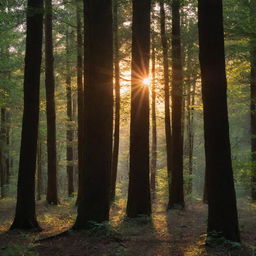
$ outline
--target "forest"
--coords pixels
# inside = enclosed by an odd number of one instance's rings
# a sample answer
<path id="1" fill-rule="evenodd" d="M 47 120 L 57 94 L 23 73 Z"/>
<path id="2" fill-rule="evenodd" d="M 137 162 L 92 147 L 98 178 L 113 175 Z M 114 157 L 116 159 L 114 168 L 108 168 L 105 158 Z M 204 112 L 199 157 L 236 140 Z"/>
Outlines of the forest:
<path id="1" fill-rule="evenodd" d="M 0 0 L 0 256 L 252 256 L 256 255 L 256 0 Z"/>

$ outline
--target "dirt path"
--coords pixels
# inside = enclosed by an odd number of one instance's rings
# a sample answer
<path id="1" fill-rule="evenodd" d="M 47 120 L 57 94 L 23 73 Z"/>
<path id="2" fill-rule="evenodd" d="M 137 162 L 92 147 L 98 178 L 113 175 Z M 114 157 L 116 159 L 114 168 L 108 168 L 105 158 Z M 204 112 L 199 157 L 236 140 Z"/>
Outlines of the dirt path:
<path id="1" fill-rule="evenodd" d="M 188 202 L 185 211 L 175 210 L 166 212 L 164 203 L 160 201 L 154 204 L 152 218 L 150 219 L 143 217 L 137 220 L 125 220 L 123 207 L 126 203 L 120 202 L 111 209 L 111 223 L 97 226 L 93 232 L 71 232 L 64 236 L 55 238 L 50 240 L 46 240 L 36 244 L 33 243 L 36 239 L 46 237 L 50 235 L 58 233 L 69 228 L 72 224 L 75 218 L 75 209 L 70 207 L 70 203 L 66 202 L 60 206 L 48 207 L 43 203 L 39 203 L 38 210 L 39 221 L 45 230 L 39 234 L 28 234 L 22 233 L 6 232 L 11 220 L 14 204 L 13 202 L 9 202 L 4 209 L 0 207 L 0 220 L 3 224 L 0 230 L 0 255 L 7 256 L 17 256 L 21 255 L 30 256 L 36 255 L 43 256 L 168 256 L 227 256 L 231 255 L 242 256 L 253 256 L 252 247 L 256 245 L 256 206 L 249 203 L 239 203 L 239 215 L 242 239 L 244 246 L 239 249 L 231 249 L 223 246 L 218 248 L 208 248 L 204 246 L 206 223 L 207 207 L 199 201 Z"/>

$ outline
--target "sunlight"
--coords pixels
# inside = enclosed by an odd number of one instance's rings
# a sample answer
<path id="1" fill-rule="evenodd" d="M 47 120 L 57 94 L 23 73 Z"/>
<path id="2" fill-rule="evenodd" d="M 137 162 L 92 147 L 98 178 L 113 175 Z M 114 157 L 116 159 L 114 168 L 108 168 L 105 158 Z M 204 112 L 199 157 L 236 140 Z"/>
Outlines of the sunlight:
<path id="1" fill-rule="evenodd" d="M 142 82 L 143 82 L 144 85 L 150 86 L 151 82 L 151 80 L 148 76 L 148 78 L 144 78 Z"/>

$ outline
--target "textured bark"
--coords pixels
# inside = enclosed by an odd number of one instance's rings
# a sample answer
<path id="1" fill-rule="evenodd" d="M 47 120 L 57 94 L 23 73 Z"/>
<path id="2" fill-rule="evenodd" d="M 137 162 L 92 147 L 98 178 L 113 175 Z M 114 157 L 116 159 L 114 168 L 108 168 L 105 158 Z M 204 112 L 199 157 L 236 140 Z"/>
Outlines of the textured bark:
<path id="1" fill-rule="evenodd" d="M 111 201 L 113 201 L 115 197 L 115 191 L 117 174 L 118 164 L 119 145 L 120 127 L 120 69 L 119 64 L 120 60 L 119 53 L 119 45 L 118 24 L 118 2 L 119 1 L 115 0 L 113 2 L 113 25 L 114 47 L 114 57 L 115 79 L 115 115 L 114 136 L 113 150 L 112 159 L 111 182 Z"/>
<path id="2" fill-rule="evenodd" d="M 147 215 L 151 215 L 150 187 L 149 176 L 149 90 L 148 86 L 142 84 L 142 80 L 150 75 L 149 74 L 150 42 L 150 0 L 133 0 L 132 37 L 132 59 L 131 82 L 131 113 L 130 136 L 130 165 L 129 176 L 128 199 L 126 212 L 128 217 L 136 217 L 141 214 Z"/>
<path id="3" fill-rule="evenodd" d="M 213 232 L 218 235 L 232 241 L 240 241 L 237 215 L 236 196 L 234 186 L 229 135 L 229 129 L 227 105 L 227 87 L 225 67 L 224 38 L 223 27 L 222 0 L 199 0 L 199 35 L 200 57 L 200 62 L 202 82 L 202 92 L 204 111 L 204 131 L 205 143 L 206 165 L 206 172 L 208 199 L 208 236 L 212 236 Z"/>
<path id="4" fill-rule="evenodd" d="M 82 186 L 80 183 L 81 179 L 82 181 L 81 174 L 83 168 L 82 166 L 82 162 L 83 138 L 83 115 L 84 97 L 83 76 L 83 52 L 82 26 L 82 22 L 80 12 L 81 4 L 81 0 L 76 0 L 76 11 L 77 33 L 77 89 L 78 93 L 77 97 L 78 101 L 78 151 L 78 193 L 76 205 L 80 199 Z"/>
<path id="5" fill-rule="evenodd" d="M 113 56 L 112 15 L 112 7 L 111 0 L 85 0 L 84 5 L 85 31 L 84 37 L 85 53 L 85 81 L 84 122 L 83 165 L 82 182 L 81 180 L 82 190 L 81 200 L 78 203 L 78 214 L 74 228 L 79 229 L 90 228 L 91 221 L 98 222 L 109 220 L 110 194 L 111 164 L 112 153 L 113 117 Z"/>
<path id="6" fill-rule="evenodd" d="M 24 108 L 22 126 L 20 157 L 18 179 L 17 201 L 14 221 L 10 229 L 40 229 L 36 219 L 35 206 L 35 179 L 36 165 L 37 143 L 38 131 L 39 109 L 39 102 L 40 72 L 42 53 L 43 14 L 43 0 L 28 0 L 27 11 L 27 21 L 26 44 L 25 62 L 24 81 Z"/>
<path id="7" fill-rule="evenodd" d="M 47 191 L 46 200 L 49 204 L 58 205 L 57 184 L 57 174 L 56 141 L 56 122 L 55 99 L 55 90 L 54 67 L 53 45 L 52 32 L 52 0 L 45 0 L 45 77 L 46 99 L 46 104 L 47 126 L 47 156 L 48 162 L 47 169 L 48 167 Z"/>
<path id="8" fill-rule="evenodd" d="M 172 137 L 170 111 L 170 98 L 169 75 L 169 71 L 168 50 L 168 46 L 165 26 L 165 16 L 164 1 L 160 0 L 160 17 L 161 39 L 163 56 L 164 78 L 164 93 L 165 115 L 165 132 L 166 142 L 167 164 L 168 183 L 169 193 L 169 199 L 171 196 L 171 175 L 172 165 L 171 167 L 172 162 L 171 157 L 172 159 L 172 147 L 171 143 L 172 141 Z"/>
<path id="9" fill-rule="evenodd" d="M 152 61 L 152 75 L 151 90 L 152 96 L 151 94 L 152 99 L 151 106 L 151 113 L 152 131 L 151 152 L 151 163 L 150 167 L 151 177 L 151 181 L 150 183 L 152 192 L 154 197 L 154 193 L 156 186 L 156 179 L 157 159 L 157 135 L 156 114 L 156 92 L 155 88 L 156 86 L 156 72 L 155 68 L 156 64 L 155 43 L 155 39 L 154 30 L 152 33 L 152 44 L 151 42 L 152 49 L 152 53 L 151 57 Z M 153 20 L 154 19 L 154 15 L 152 15 Z"/>
<path id="10" fill-rule="evenodd" d="M 72 123 L 73 119 L 72 96 L 71 80 L 70 65 L 70 60 L 69 62 L 70 56 L 70 36 L 69 34 L 70 32 L 67 28 L 66 37 L 66 90 L 67 112 L 67 121 L 66 142 L 67 143 L 66 150 L 67 169 L 68 191 L 68 196 L 72 198 L 74 191 L 74 171 L 73 166 L 74 168 L 73 160 L 74 162 L 73 141 L 73 132 Z"/>
<path id="11" fill-rule="evenodd" d="M 172 99 L 172 153 L 171 187 L 171 191 L 168 206 L 168 208 L 184 208 L 184 200 L 183 177 L 183 138 L 182 119 L 183 97 L 183 77 L 181 49 L 180 19 L 180 0 L 173 0 L 171 5 L 172 11 L 172 91 L 171 95 Z"/>
<path id="12" fill-rule="evenodd" d="M 250 64 L 251 68 L 250 77 L 250 95 L 251 99 L 250 103 L 251 117 L 251 144 L 252 164 L 251 185 L 251 196 L 253 201 L 256 201 L 256 38 L 252 37 L 250 40 Z M 252 0 L 251 2 L 250 0 L 250 22 L 253 26 L 255 24 L 256 20 L 256 1 Z"/>

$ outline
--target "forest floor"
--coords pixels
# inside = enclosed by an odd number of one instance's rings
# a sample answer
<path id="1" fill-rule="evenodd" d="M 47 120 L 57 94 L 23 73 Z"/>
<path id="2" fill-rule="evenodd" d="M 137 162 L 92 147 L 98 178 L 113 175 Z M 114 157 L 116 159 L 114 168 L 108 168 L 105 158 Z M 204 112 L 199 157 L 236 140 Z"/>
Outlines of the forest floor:
<path id="1" fill-rule="evenodd" d="M 239 216 L 241 236 L 243 243 L 241 247 L 234 244 L 221 245 L 216 248 L 205 246 L 205 242 L 207 207 L 199 200 L 189 200 L 186 204 L 186 210 L 174 210 L 167 212 L 164 200 L 157 200 L 153 205 L 153 213 L 151 219 L 144 217 L 139 218 L 135 220 L 128 220 L 124 218 L 124 210 L 125 202 L 122 198 L 112 206 L 110 223 L 98 225 L 92 231 L 76 232 L 72 231 L 64 235 L 36 242 L 39 239 L 45 238 L 69 229 L 74 221 L 76 214 L 76 209 L 74 206 L 74 199 L 63 201 L 57 206 L 48 206 L 42 201 L 37 204 L 37 211 L 38 219 L 43 230 L 41 233 L 31 233 L 8 231 L 10 225 L 13 217 L 15 205 L 14 199 L 4 199 L 0 201 L 0 256 L 7 256 L 117 256 L 214 256 L 252 256 L 256 255 L 256 204 L 252 204 L 244 201 L 238 203 L 239 207 Z"/>

